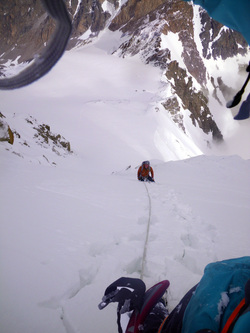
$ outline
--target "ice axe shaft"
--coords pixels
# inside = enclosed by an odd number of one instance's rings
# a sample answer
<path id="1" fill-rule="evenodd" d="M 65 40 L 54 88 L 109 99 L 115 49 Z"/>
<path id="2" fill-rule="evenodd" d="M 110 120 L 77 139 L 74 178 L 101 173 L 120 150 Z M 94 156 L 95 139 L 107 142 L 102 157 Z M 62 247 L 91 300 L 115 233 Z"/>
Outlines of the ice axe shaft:
<path id="1" fill-rule="evenodd" d="M 235 96 L 233 100 L 228 102 L 226 106 L 228 107 L 226 108 L 231 108 L 236 106 L 237 105 L 238 105 L 241 100 L 241 98 L 245 90 L 246 85 L 247 87 L 248 82 L 250 79 L 250 71 L 248 75 L 248 76 L 244 84 L 241 89 Z"/>

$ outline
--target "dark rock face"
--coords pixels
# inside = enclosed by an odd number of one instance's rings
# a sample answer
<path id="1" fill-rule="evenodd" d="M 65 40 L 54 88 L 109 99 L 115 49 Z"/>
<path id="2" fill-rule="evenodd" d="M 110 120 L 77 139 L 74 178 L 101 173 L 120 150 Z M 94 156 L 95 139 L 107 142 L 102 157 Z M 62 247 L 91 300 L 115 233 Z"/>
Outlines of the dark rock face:
<path id="1" fill-rule="evenodd" d="M 114 31 L 120 29 L 124 32 L 131 31 L 129 32 L 135 31 L 136 26 L 138 26 L 138 20 L 144 18 L 148 15 L 151 15 L 156 19 L 156 11 L 162 4 L 166 3 L 166 0 L 153 0 L 155 1 L 147 0 L 128 0 L 128 2 L 123 6 L 118 14 L 113 20 L 109 27 L 110 30 Z M 151 21 L 153 17 L 151 16 Z"/>
<path id="2" fill-rule="evenodd" d="M 5 116 L 0 112 L 0 141 L 6 141 L 11 144 L 15 143 L 14 142 L 14 136 L 13 132 L 10 128 L 8 124 L 5 120 Z"/>
<path id="3" fill-rule="evenodd" d="M 199 127 L 207 134 L 211 132 L 214 139 L 222 141 L 222 135 L 213 118 L 208 106 L 208 94 L 207 85 L 209 81 L 214 88 L 213 96 L 217 97 L 218 89 L 225 95 L 230 93 L 230 87 L 226 87 L 221 79 L 216 82 L 208 75 L 204 60 L 233 57 L 238 54 L 245 55 L 249 50 L 248 45 L 240 34 L 224 27 L 219 23 L 211 19 L 203 9 L 195 10 L 196 15 L 194 19 L 194 7 L 186 2 L 177 0 L 129 0 L 120 8 L 120 0 L 67 0 L 66 4 L 73 23 L 72 37 L 68 44 L 68 49 L 79 43 L 85 43 L 78 38 L 88 31 L 88 40 L 107 27 L 112 31 L 120 30 L 127 37 L 125 42 L 120 45 L 116 51 L 121 56 L 134 55 L 139 54 L 144 63 L 151 63 L 161 68 L 167 80 L 171 86 L 172 96 L 161 103 L 170 113 L 174 121 L 185 131 L 181 109 L 190 111 L 190 117 L 194 125 Z M 19 62 L 30 61 L 46 44 L 53 33 L 55 24 L 44 9 L 41 0 L 2 0 L 0 4 L 0 59 L 0 75 L 1 73 L 1 65 L 9 59 L 15 59 L 20 56 Z M 179 57 L 182 63 L 178 62 L 173 56 L 176 52 L 175 45 L 163 45 L 163 39 L 171 35 L 175 36 L 177 43 L 181 45 Z M 198 37 L 195 24 L 198 20 L 201 28 Z M 105 11 L 106 6 L 112 7 L 112 11 Z"/>
<path id="4" fill-rule="evenodd" d="M 15 59 L 20 55 L 19 62 L 29 61 L 43 48 L 50 38 L 54 31 L 55 27 L 55 23 L 46 11 L 41 0 L 1 0 L 0 5 L 0 54 L 5 53 L 0 60 L 0 65 L 8 59 Z M 102 6 L 103 0 L 82 0 L 78 8 L 78 0 L 65 1 L 73 23 L 72 40 L 69 44 L 69 48 L 75 44 L 74 40 L 89 29 L 96 34 L 103 30 L 107 20 L 111 15 L 107 12 L 103 11 Z M 117 0 L 111 0 L 112 3 L 117 6 Z"/>
<path id="5" fill-rule="evenodd" d="M 212 58 L 216 59 L 220 57 L 224 60 L 229 57 L 232 57 L 238 54 L 242 54 L 243 55 L 247 53 L 248 46 L 247 43 L 241 34 L 224 27 L 218 22 L 210 18 L 206 12 L 201 10 L 200 13 L 202 27 L 202 31 L 200 37 L 203 47 L 203 57 L 208 59 Z M 211 45 L 209 48 L 209 43 Z"/>
<path id="6" fill-rule="evenodd" d="M 72 36 L 77 37 L 83 34 L 89 29 L 94 33 L 98 33 L 104 29 L 106 22 L 110 16 L 110 14 L 103 11 L 102 6 L 103 1 L 93 0 L 92 1 L 88 0 L 85 0 L 80 3 L 78 10 L 73 18 L 73 32 Z"/>
<path id="7" fill-rule="evenodd" d="M 0 4 L 0 54 L 5 53 L 5 54 L 2 60 L 10 59 L 14 59 L 20 56 L 19 62 L 28 61 L 33 58 L 34 54 L 38 53 L 41 48 L 48 40 L 53 31 L 54 27 L 53 20 L 48 15 L 44 9 L 41 1 L 35 0 L 3 0 Z"/>
<path id="8" fill-rule="evenodd" d="M 210 132 L 212 132 L 213 139 L 220 142 L 223 138 L 221 133 L 216 124 L 212 118 L 212 115 L 207 105 L 208 101 L 207 97 L 204 95 L 202 91 L 196 92 L 193 86 L 192 77 L 187 75 L 186 71 L 184 69 L 180 68 L 177 62 L 175 60 L 169 64 L 168 69 L 166 72 L 166 75 L 169 80 L 173 79 L 174 81 L 173 88 L 182 101 L 184 109 L 188 109 L 191 113 L 190 117 L 194 126 L 198 125 L 207 135 Z M 175 108 L 178 112 L 178 108 L 175 102 Z M 185 81 L 188 76 L 188 82 Z M 164 105 L 165 107 L 169 105 Z"/>
<path id="9" fill-rule="evenodd" d="M 151 62 L 163 69 L 167 78 L 171 84 L 172 90 L 180 98 L 183 107 L 191 112 L 190 116 L 194 126 L 198 125 L 207 135 L 210 131 L 215 140 L 222 141 L 223 137 L 215 122 L 207 105 L 209 101 L 202 91 L 197 92 L 193 85 L 193 77 L 202 87 L 206 87 L 207 79 L 206 69 L 201 56 L 198 51 L 194 38 L 193 13 L 193 7 L 187 4 L 174 1 L 162 1 L 154 2 L 154 9 L 152 6 L 147 7 L 145 3 L 146 13 L 146 21 L 141 9 L 137 1 L 128 1 L 127 3 L 111 24 L 109 28 L 112 30 L 121 28 L 123 32 L 131 35 L 131 38 L 120 47 L 122 55 L 129 54 L 134 55 L 140 53 L 147 63 Z M 168 33 L 175 33 L 182 45 L 182 58 L 187 70 L 181 68 L 177 61 L 171 61 L 171 49 L 163 49 L 160 47 L 161 43 L 161 35 L 168 35 Z M 183 117 L 180 112 L 181 108 L 176 98 L 171 98 L 162 103 L 165 108 L 171 113 L 173 119 L 185 132 L 185 128 L 182 121 Z M 128 20 L 128 14 L 133 7 L 134 16 Z M 147 29 L 149 24 L 151 24 L 151 30 L 148 34 Z"/>

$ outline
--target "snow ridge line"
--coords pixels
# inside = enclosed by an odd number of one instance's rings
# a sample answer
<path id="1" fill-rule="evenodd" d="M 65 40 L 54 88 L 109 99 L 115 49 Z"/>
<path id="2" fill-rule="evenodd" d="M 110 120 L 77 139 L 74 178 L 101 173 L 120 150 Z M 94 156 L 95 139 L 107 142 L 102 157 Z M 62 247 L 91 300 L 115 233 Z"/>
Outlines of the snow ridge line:
<path id="1" fill-rule="evenodd" d="M 142 259 L 142 266 L 141 270 L 140 279 L 143 280 L 145 267 L 146 261 L 147 249 L 149 234 L 151 219 L 151 198 L 149 193 L 148 188 L 145 182 L 144 181 L 144 185 L 147 193 L 149 204 L 149 210 L 147 226 L 146 238 L 145 239 L 144 247 Z"/>

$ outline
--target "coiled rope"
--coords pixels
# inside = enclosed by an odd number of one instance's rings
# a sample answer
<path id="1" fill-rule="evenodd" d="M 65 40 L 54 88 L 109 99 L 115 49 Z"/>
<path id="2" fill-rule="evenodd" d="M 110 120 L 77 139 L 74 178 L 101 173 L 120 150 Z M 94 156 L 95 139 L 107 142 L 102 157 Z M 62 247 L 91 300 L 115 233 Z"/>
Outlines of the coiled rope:
<path id="1" fill-rule="evenodd" d="M 142 265 L 141 270 L 140 279 L 143 280 L 145 268 L 146 262 L 147 251 L 149 235 L 151 220 L 151 198 L 149 193 L 148 188 L 145 182 L 144 181 L 144 185 L 147 193 L 148 199 L 149 208 L 148 211 L 148 216 L 147 227 L 146 236 L 145 240 L 143 253 L 142 260 Z"/>

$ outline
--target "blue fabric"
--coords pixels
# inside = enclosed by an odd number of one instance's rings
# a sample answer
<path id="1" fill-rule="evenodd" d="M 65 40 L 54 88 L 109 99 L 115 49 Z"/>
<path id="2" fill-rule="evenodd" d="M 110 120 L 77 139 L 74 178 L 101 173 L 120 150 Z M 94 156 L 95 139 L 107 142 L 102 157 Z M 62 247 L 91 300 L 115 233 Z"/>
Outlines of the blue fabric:
<path id="1" fill-rule="evenodd" d="M 185 294 L 185 295 L 179 303 L 173 310 L 167 318 L 161 332 L 159 333 L 181 333 L 183 320 L 184 314 L 187 306 L 191 298 L 197 287 L 197 285 L 196 285 Z"/>
<path id="2" fill-rule="evenodd" d="M 233 118 L 236 120 L 244 120 L 249 118 L 250 116 L 250 94 L 249 94 L 246 100 L 246 101 L 243 102 L 240 108 L 238 114 Z"/>
<path id="3" fill-rule="evenodd" d="M 243 258 L 232 259 L 214 263 L 207 265 L 204 271 L 204 274 L 200 282 L 185 311 L 183 321 L 182 333 L 194 333 L 203 329 L 209 329 L 217 333 L 221 331 L 232 312 L 244 297 L 244 290 L 246 283 L 250 278 L 250 257 L 241 257 Z"/>
<path id="4" fill-rule="evenodd" d="M 250 329 L 250 312 L 247 312 L 247 313 L 241 316 L 238 320 L 235 325 L 232 333 L 249 333 Z"/>
<path id="5" fill-rule="evenodd" d="M 218 21 L 224 25 L 241 33 L 244 37 L 250 46 L 250 0 L 193 0 L 193 3 L 202 6 L 208 13 L 212 18 Z M 191 1 L 189 0 L 183 0 L 186 1 Z"/>

